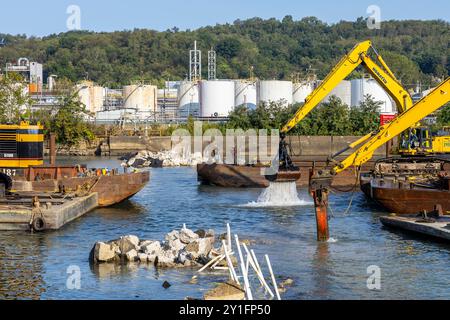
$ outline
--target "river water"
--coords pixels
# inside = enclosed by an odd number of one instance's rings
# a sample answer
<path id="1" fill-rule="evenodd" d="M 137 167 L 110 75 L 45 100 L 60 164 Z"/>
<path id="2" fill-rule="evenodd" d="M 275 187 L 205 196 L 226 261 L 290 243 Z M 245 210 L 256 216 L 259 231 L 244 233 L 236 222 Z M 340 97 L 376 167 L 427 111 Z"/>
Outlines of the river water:
<path id="1" fill-rule="evenodd" d="M 57 231 L 35 234 L 23 232 L 0 232 L 0 299 L 183 299 L 188 296 L 199 298 L 217 282 L 227 278 L 227 274 L 222 272 L 201 274 L 196 284 L 188 283 L 196 270 L 156 270 L 148 265 L 136 264 L 125 266 L 110 265 L 90 266 L 88 259 L 89 252 L 96 241 L 107 241 L 130 233 L 145 239 L 162 239 L 167 232 L 181 228 L 184 222 L 190 228 L 214 228 L 218 234 L 225 232 L 225 224 L 229 221 L 233 232 L 250 241 L 262 265 L 264 254 L 269 254 L 274 271 L 280 281 L 286 278 L 294 279 L 294 283 L 281 297 L 285 299 L 450 299 L 450 245 L 431 241 L 417 236 L 383 228 L 378 219 L 384 211 L 368 202 L 362 194 L 355 194 L 352 208 L 347 216 L 342 216 L 351 198 L 350 194 L 334 194 L 330 198 L 334 216 L 330 221 L 330 231 L 334 241 L 318 244 L 315 239 L 315 224 L 313 208 L 306 190 L 299 190 L 300 205 L 283 208 L 251 205 L 262 194 L 260 189 L 226 189 L 198 185 L 194 168 L 151 169 L 151 183 L 132 199 L 112 208 L 96 210 Z M 378 266 L 380 273 L 380 290 L 369 290 L 367 285 L 369 266 Z M 94 166 L 116 167 L 119 163 L 113 159 L 73 159 L 69 162 L 79 161 Z M 69 277 L 74 270 L 80 270 L 80 286 L 67 285 Z M 173 285 L 165 290 L 161 284 L 166 280 Z"/>

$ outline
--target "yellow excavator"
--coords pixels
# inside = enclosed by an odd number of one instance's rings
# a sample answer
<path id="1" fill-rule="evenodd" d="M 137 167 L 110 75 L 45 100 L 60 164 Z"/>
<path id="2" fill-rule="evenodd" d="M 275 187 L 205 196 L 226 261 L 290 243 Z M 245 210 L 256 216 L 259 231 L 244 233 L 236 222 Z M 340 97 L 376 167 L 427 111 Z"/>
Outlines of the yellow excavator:
<path id="1" fill-rule="evenodd" d="M 281 130 L 280 135 L 281 138 L 279 150 L 280 169 L 283 171 L 295 171 L 292 161 L 287 151 L 287 144 L 284 140 L 288 132 L 292 129 L 310 113 L 335 87 L 355 70 L 359 66 L 363 66 L 377 82 L 390 96 L 394 101 L 400 115 L 407 111 L 413 104 L 412 98 L 408 92 L 397 79 L 382 57 L 372 45 L 371 41 L 365 41 L 356 45 L 348 54 L 344 56 L 323 81 L 305 100 L 304 104 Z M 410 129 L 404 132 L 398 149 L 400 154 L 409 155 L 423 154 L 450 153 L 450 137 L 446 136 L 437 137 L 433 137 L 430 128 L 416 124 L 412 124 Z M 369 55 L 371 48 L 375 55 L 378 62 L 377 64 Z M 364 137 L 348 147 L 350 148 L 364 139 Z"/>
<path id="2" fill-rule="evenodd" d="M 334 167 L 315 170 L 314 167 L 311 171 L 309 187 L 315 203 L 316 215 L 319 241 L 326 241 L 328 237 L 327 215 L 328 199 L 328 194 L 334 178 L 337 174 L 352 166 L 356 167 L 358 173 L 361 166 L 372 158 L 375 151 L 384 144 L 392 139 L 437 110 L 450 101 L 450 78 L 448 78 L 430 93 L 404 112 L 391 122 L 382 126 L 376 131 L 359 140 L 352 145 L 352 149 L 358 147 L 354 152 L 341 161 L 337 160 L 335 156 L 329 159 L 329 163 L 333 163 Z M 403 166 L 406 174 L 415 169 L 419 170 L 427 174 L 436 174 L 442 170 L 442 162 L 439 158 L 427 157 L 422 157 L 415 159 L 409 163 L 405 162 L 402 165 L 395 163 L 393 165 L 397 170 Z"/>
<path id="3" fill-rule="evenodd" d="M 43 128 L 40 124 L 36 125 L 31 125 L 27 122 L 22 122 L 19 124 L 10 124 L 0 125 L 0 186 L 4 185 L 7 191 L 11 187 L 12 183 L 11 177 L 13 177 L 17 174 L 19 170 L 33 166 L 38 166 L 43 165 L 43 147 L 44 139 Z"/>

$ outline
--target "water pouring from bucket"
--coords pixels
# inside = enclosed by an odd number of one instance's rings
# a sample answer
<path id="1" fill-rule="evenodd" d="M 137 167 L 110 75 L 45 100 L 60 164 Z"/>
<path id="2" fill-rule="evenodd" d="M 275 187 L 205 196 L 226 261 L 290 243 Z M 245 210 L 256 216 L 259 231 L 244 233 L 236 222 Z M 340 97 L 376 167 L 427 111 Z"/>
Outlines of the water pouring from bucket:
<path id="1" fill-rule="evenodd" d="M 314 203 L 311 201 L 307 201 L 299 198 L 295 181 L 286 181 L 284 182 L 271 182 L 268 188 L 264 189 L 260 196 L 258 198 L 256 202 L 252 202 L 246 205 L 246 207 L 290 207 L 311 205 Z"/>
<path id="2" fill-rule="evenodd" d="M 299 199 L 297 191 L 296 182 L 301 176 L 299 168 L 294 165 L 289 155 L 287 142 L 285 140 L 286 136 L 283 132 L 280 136 L 279 153 L 279 158 L 274 161 L 279 161 L 279 169 L 276 173 L 266 174 L 265 177 L 270 182 L 269 187 L 264 190 L 256 202 L 250 203 L 249 206 L 283 207 L 309 205 L 311 202 Z"/>

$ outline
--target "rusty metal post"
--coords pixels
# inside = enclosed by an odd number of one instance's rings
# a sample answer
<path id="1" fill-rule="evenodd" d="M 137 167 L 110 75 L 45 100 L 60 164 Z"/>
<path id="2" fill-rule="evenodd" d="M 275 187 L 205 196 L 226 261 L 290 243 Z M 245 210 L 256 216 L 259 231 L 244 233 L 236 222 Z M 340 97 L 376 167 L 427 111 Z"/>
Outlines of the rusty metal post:
<path id="1" fill-rule="evenodd" d="M 317 190 L 313 192 L 313 196 L 314 200 L 316 217 L 317 233 L 317 240 L 321 242 L 325 242 L 329 240 L 329 235 L 328 216 L 327 212 L 328 202 L 328 192 L 325 190 Z"/>
<path id="2" fill-rule="evenodd" d="M 328 211 L 327 213 L 328 205 L 328 190 L 323 187 L 313 187 L 311 182 L 314 175 L 314 171 L 315 163 L 313 168 L 310 172 L 310 192 L 314 200 L 315 212 L 316 217 L 317 237 L 318 242 L 325 242 L 329 240 Z"/>
<path id="3" fill-rule="evenodd" d="M 50 133 L 50 143 L 49 147 L 50 151 L 50 164 L 51 166 L 55 166 L 56 164 L 56 134 L 54 133 Z"/>

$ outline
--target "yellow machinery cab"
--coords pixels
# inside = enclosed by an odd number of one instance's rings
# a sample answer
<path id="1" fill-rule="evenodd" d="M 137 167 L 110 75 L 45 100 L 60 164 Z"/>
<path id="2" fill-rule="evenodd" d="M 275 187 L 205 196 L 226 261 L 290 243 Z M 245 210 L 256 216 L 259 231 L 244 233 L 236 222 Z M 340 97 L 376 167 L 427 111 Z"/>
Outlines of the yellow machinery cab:
<path id="1" fill-rule="evenodd" d="M 22 122 L 18 125 L 13 124 L 4 125 L 0 125 L 0 170 L 4 172 L 10 168 L 27 168 L 31 166 L 39 166 L 43 165 L 43 146 L 44 140 L 43 127 L 39 124 L 35 125 L 31 125 L 27 122 Z"/>

